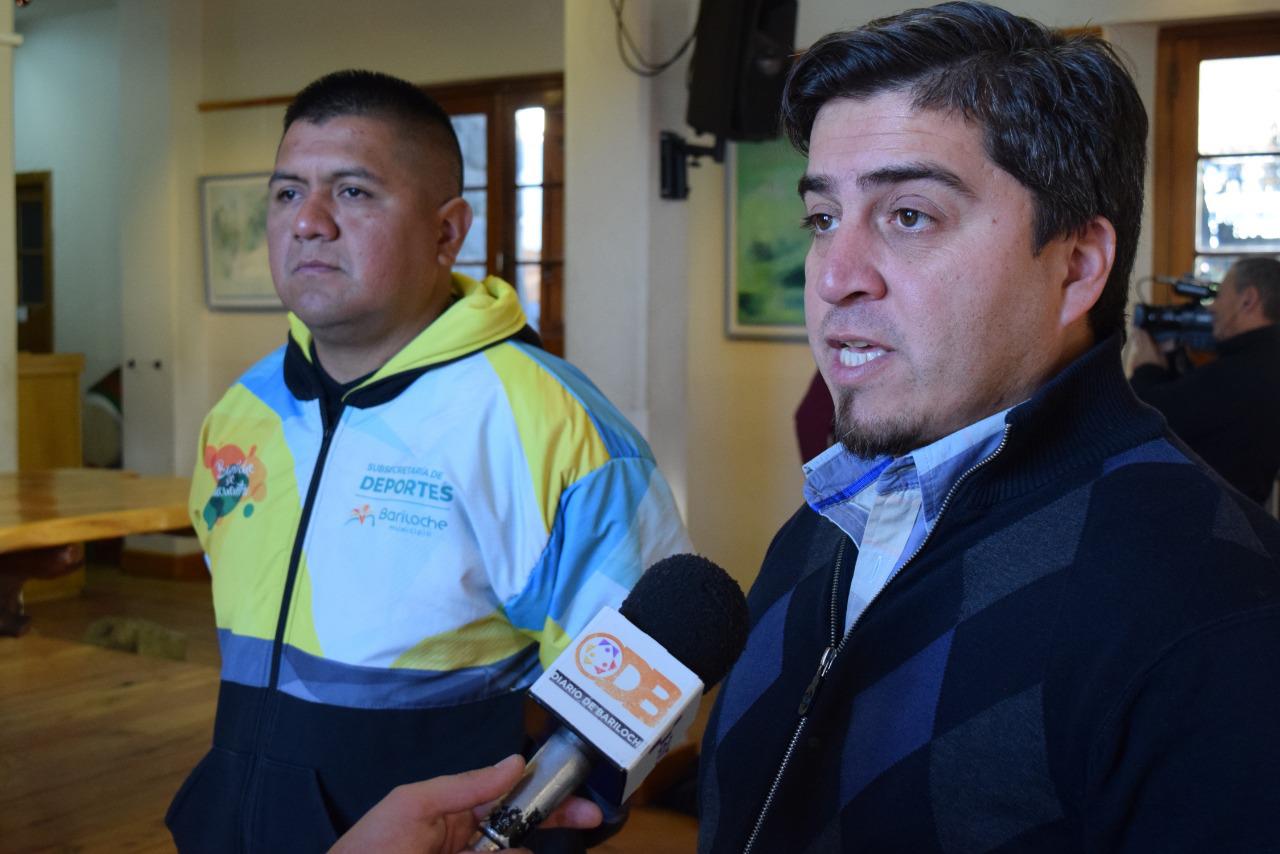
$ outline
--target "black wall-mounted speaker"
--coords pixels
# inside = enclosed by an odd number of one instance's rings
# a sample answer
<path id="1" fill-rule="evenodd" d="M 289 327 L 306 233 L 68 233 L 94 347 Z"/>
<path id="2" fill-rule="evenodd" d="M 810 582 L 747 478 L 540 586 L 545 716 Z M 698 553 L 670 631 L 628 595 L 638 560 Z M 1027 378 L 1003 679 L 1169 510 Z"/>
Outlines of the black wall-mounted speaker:
<path id="1" fill-rule="evenodd" d="M 797 0 L 702 0 L 699 11 L 694 54 L 691 63 L 687 123 L 696 130 L 730 140 L 763 140 L 777 136 L 779 129 L 779 112 L 784 81 L 793 56 L 797 8 Z"/>

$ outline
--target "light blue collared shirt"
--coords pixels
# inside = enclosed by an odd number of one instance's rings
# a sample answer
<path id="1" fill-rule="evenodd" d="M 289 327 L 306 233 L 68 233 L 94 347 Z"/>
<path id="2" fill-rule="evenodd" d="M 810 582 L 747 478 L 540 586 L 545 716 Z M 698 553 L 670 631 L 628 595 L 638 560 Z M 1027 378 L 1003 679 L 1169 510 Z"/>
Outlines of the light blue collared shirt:
<path id="1" fill-rule="evenodd" d="M 922 544 L 935 523 L 947 494 L 964 473 L 996 450 L 1004 436 L 1007 408 L 897 459 L 885 456 L 868 460 L 855 456 L 838 443 L 806 464 L 804 494 L 809 506 L 842 529 L 859 547 L 843 625 L 847 633 L 870 602 Z"/>

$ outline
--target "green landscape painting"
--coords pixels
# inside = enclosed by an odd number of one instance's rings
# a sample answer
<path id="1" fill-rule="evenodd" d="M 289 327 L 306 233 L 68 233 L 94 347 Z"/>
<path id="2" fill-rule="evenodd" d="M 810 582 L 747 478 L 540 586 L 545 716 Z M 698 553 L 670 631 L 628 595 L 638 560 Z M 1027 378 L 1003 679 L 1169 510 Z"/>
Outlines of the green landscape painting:
<path id="1" fill-rule="evenodd" d="M 797 183 L 805 168 L 805 160 L 784 138 L 768 142 L 735 144 L 730 179 L 730 251 L 727 294 L 727 333 L 732 337 L 804 338 L 804 260 L 810 237 L 802 227 L 803 206 L 797 193 Z"/>
<path id="2" fill-rule="evenodd" d="M 271 279 L 267 254 L 266 227 L 268 191 L 266 173 L 248 175 L 214 176 L 201 179 L 201 196 L 204 236 L 206 295 L 210 309 L 280 308 Z"/>

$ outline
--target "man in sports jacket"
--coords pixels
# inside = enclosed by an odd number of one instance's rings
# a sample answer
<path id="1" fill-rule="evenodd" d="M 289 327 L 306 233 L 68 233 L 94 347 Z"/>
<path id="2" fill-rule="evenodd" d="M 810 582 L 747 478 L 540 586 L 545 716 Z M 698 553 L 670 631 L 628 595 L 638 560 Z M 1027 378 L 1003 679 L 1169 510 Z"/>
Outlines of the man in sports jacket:
<path id="1" fill-rule="evenodd" d="M 538 347 L 512 286 L 494 277 L 479 282 L 450 271 L 472 220 L 462 193 L 461 155 L 448 117 L 424 93 L 406 82 L 371 72 L 340 72 L 311 83 L 289 107 L 271 181 L 267 228 L 272 277 L 289 314 L 289 341 L 245 373 L 208 415 L 202 430 L 189 511 L 210 562 L 223 672 L 212 748 L 174 798 L 167 820 L 181 851 L 322 851 L 397 785 L 494 762 L 522 747 L 524 690 L 602 605 L 618 605 L 646 566 L 689 545 L 672 497 L 643 438 L 579 371 Z"/>

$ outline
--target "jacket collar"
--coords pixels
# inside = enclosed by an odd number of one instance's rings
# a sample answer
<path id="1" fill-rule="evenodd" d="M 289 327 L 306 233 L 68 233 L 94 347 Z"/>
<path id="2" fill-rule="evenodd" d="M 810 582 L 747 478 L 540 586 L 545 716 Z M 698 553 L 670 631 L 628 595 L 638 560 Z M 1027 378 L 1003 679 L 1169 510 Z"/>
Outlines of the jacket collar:
<path id="1" fill-rule="evenodd" d="M 987 465 L 982 477 L 974 478 L 971 495 L 977 502 L 988 504 L 1025 493 L 1060 478 L 1077 469 L 1096 465 L 1124 450 L 1165 435 L 1165 421 L 1157 411 L 1140 402 L 1131 389 L 1122 369 L 1121 354 L 1123 339 L 1119 332 L 1092 347 L 1036 392 L 1031 398 L 1010 410 L 1007 420 L 1007 437 L 1003 450 Z"/>
<path id="2" fill-rule="evenodd" d="M 488 277 L 482 282 L 454 272 L 452 279 L 452 301 L 447 309 L 386 363 L 345 396 L 344 402 L 359 407 L 371 406 L 393 398 L 426 370 L 450 363 L 513 337 L 536 342 L 536 335 L 529 328 L 514 288 L 498 277 Z M 321 394 L 321 381 L 311 355 L 312 335 L 298 316 L 289 313 L 290 332 L 285 357 L 284 372 L 286 384 L 293 395 L 302 400 L 316 399 Z"/>

